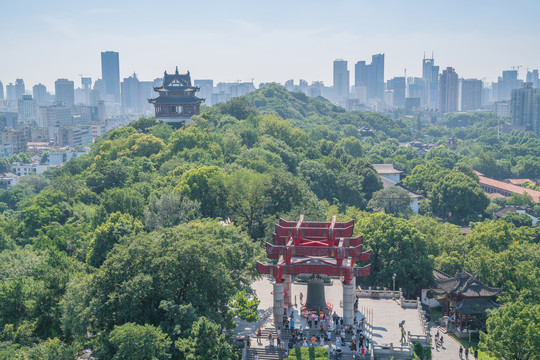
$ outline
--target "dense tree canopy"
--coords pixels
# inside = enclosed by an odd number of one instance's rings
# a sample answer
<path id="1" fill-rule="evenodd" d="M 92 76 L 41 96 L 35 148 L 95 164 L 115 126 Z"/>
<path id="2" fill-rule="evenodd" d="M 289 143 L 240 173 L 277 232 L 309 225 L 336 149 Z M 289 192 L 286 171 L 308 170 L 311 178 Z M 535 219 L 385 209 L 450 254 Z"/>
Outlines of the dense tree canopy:
<path id="1" fill-rule="evenodd" d="M 151 118 L 142 118 L 125 127 L 110 131 L 94 143 L 89 153 L 41 175 L 23 177 L 18 185 L 0 191 L 0 358 L 57 359 L 71 358 L 87 344 L 106 358 L 133 358 L 133 348 L 155 358 L 200 359 L 235 357 L 234 350 L 224 335 L 234 325 L 233 316 L 255 320 L 256 299 L 249 296 L 256 260 L 264 253 L 263 242 L 271 239 L 273 224 L 281 217 L 293 220 L 303 213 L 308 220 L 323 220 L 337 214 L 340 220 L 356 219 L 355 234 L 364 236 L 366 247 L 372 250 L 372 272 L 369 278 L 359 280 L 360 286 L 391 287 L 392 274 L 396 273 L 396 286 L 413 298 L 430 282 L 434 267 L 449 273 L 464 269 L 477 275 L 489 285 L 504 288 L 497 301 L 505 306 L 515 300 L 528 309 L 539 304 L 540 252 L 538 233 L 523 216 L 510 215 L 502 220 L 491 220 L 493 211 L 511 203 L 540 213 L 532 198 L 520 194 L 490 203 L 480 189 L 474 169 L 494 178 L 540 178 L 540 140 L 529 132 L 496 133 L 497 119 L 485 113 L 448 115 L 440 124 L 428 125 L 413 116 L 396 112 L 392 117 L 367 112 L 347 111 L 320 97 L 311 98 L 302 93 L 291 93 L 276 84 L 214 107 L 205 107 L 189 126 L 175 127 Z M 372 163 L 388 163 L 403 171 L 402 184 L 426 197 L 420 208 L 426 216 L 412 215 L 404 191 L 384 189 Z M 0 161 L 0 169 L 8 169 L 13 161 L 30 161 L 28 153 Z M 427 155 L 407 143 L 413 140 L 431 144 Z M 458 225 L 470 225 L 472 233 L 462 236 Z"/>

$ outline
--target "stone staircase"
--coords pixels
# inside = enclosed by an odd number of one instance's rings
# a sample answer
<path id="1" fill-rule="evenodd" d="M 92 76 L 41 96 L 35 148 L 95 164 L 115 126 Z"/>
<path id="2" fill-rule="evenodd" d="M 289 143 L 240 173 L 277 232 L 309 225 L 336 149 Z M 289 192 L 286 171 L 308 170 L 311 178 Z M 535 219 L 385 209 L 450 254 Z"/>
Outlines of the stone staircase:
<path id="1" fill-rule="evenodd" d="M 248 360 L 253 360 L 256 352 L 259 356 L 259 360 L 266 360 L 277 359 L 282 360 L 286 349 L 286 345 L 292 336 L 290 331 L 281 330 L 281 341 L 284 342 L 284 350 L 278 349 L 277 347 L 269 348 L 268 336 L 271 332 L 274 340 L 274 344 L 277 345 L 275 340 L 277 337 L 277 332 L 275 328 L 268 327 L 263 329 L 262 328 L 261 342 L 263 347 L 258 347 L 256 336 L 252 336 L 252 347 L 248 354 Z M 349 349 L 352 338 L 352 334 L 346 334 L 345 338 L 346 344 L 341 347 L 343 351 L 341 358 L 343 360 L 347 360 L 352 359 L 352 353 Z M 310 328 L 302 330 L 306 337 L 309 345 L 311 343 L 310 339 L 314 334 L 315 336 L 319 333 L 319 329 L 308 329 Z M 332 332 L 331 344 L 335 347 L 336 336 L 334 332 Z M 329 345 L 325 335 L 325 340 L 324 345 Z M 319 346 L 319 341 L 315 344 Z"/>

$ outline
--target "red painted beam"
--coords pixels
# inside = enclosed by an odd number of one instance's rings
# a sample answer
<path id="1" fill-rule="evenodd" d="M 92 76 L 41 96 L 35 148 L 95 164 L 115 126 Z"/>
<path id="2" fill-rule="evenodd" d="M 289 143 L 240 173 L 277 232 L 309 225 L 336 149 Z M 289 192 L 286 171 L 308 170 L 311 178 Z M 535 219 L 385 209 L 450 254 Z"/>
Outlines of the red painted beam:
<path id="1" fill-rule="evenodd" d="M 257 271 L 262 274 L 268 274 L 272 275 L 277 274 L 286 275 L 311 274 L 324 274 L 330 276 L 345 276 L 349 274 L 360 277 L 365 277 L 370 275 L 370 264 L 363 267 L 350 267 L 338 266 L 327 264 L 309 264 L 295 265 L 277 264 L 279 265 L 271 264 L 263 264 L 257 261 Z"/>

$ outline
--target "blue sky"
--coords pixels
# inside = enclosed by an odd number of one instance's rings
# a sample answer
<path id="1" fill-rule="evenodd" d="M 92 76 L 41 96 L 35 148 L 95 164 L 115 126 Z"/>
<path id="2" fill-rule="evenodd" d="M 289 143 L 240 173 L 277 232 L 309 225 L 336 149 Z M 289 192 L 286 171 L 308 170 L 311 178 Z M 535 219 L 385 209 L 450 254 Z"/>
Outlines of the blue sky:
<path id="1" fill-rule="evenodd" d="M 405 68 L 409 76 L 420 76 L 422 54 L 434 52 L 436 63 L 442 67 L 453 66 L 461 77 L 485 78 L 489 81 L 495 80 L 502 70 L 521 65 L 520 77 L 524 77 L 527 68 L 540 68 L 540 0 L 489 1 L 479 0 L 458 1 L 380 0 L 308 0 L 238 1 L 234 0 L 174 1 L 123 1 L 52 1 L 0 0 L 0 80 L 5 84 L 22 77 L 28 87 L 40 81 L 51 88 L 56 78 L 64 77 L 74 80 L 80 85 L 79 73 L 96 79 L 101 75 L 100 52 L 110 50 L 119 51 L 121 78 L 127 77 L 135 70 L 141 79 L 148 80 L 161 76 L 164 70 L 172 71 L 177 64 L 182 71 L 189 69 L 195 79 L 211 78 L 217 81 L 285 81 L 289 79 L 322 80 L 330 86 L 332 82 L 332 61 L 337 58 L 348 60 L 352 79 L 355 61 L 369 60 L 374 53 L 386 53 L 386 78 L 403 75 Z"/>

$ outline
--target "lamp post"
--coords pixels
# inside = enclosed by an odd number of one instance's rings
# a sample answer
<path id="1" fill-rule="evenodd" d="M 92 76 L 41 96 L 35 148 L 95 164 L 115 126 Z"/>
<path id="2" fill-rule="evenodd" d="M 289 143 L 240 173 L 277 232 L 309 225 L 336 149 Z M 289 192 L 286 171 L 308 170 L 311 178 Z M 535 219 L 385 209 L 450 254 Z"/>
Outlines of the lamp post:
<path id="1" fill-rule="evenodd" d="M 396 276 L 395 272 L 392 276 L 393 284 L 393 294 L 392 299 L 395 300 L 395 282 Z"/>

